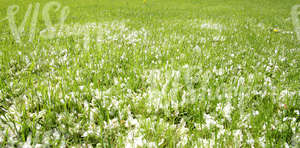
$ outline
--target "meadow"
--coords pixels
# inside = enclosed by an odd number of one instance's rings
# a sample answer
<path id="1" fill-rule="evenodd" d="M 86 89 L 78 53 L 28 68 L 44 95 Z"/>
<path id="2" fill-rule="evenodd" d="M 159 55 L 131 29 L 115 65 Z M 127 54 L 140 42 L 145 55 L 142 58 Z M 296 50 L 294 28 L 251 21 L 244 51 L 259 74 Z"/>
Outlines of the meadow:
<path id="1" fill-rule="evenodd" d="M 43 9 L 50 1 L 44 0 L 0 0 L 0 147 L 34 147 L 38 148 L 57 147 L 147 147 L 151 148 L 164 147 L 300 147 L 300 42 L 297 38 L 292 21 L 291 8 L 300 2 L 296 0 L 56 0 L 62 7 L 49 9 L 49 18 L 53 27 L 48 29 Z M 20 32 L 19 41 L 12 29 L 12 23 L 8 19 L 8 8 L 16 4 L 20 9 L 10 9 L 15 12 L 14 18 Z M 59 24 L 61 20 L 63 7 L 69 8 L 69 12 L 63 23 Z M 31 4 L 33 13 L 25 14 Z M 54 34 L 48 38 L 42 35 L 51 33 L 51 29 Z M 27 21 L 23 21 L 25 15 L 29 16 Z"/>

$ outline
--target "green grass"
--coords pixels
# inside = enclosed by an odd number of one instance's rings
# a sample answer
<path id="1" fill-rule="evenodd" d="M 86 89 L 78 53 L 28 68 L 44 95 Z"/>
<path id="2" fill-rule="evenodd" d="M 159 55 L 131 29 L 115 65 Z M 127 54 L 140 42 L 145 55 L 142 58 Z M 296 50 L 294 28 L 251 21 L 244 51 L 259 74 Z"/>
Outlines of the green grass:
<path id="1" fill-rule="evenodd" d="M 23 44 L 16 43 L 6 20 L 0 23 L 0 147 L 17 147 L 21 146 L 46 147 L 72 146 L 79 147 L 90 146 L 99 147 L 272 147 L 299 146 L 300 66 L 299 42 L 296 37 L 290 14 L 292 6 L 300 3 L 293 0 L 182 0 L 149 0 L 145 3 L 141 0 L 60 0 L 61 5 L 70 7 L 71 11 L 61 31 L 54 39 L 44 39 L 37 33 L 34 42 L 28 42 L 30 22 L 26 24 L 24 36 L 22 36 Z M 16 17 L 17 24 L 21 24 L 29 3 L 34 5 L 37 1 L 0 0 L 0 20 L 7 16 L 7 8 L 11 5 L 20 5 L 20 10 Z M 44 29 L 45 25 L 40 11 L 37 26 L 38 32 Z M 60 14 L 51 11 L 51 21 L 58 22 Z M 42 9 L 48 1 L 38 1 Z M 272 30 L 276 28 L 280 31 L 276 33 Z"/>

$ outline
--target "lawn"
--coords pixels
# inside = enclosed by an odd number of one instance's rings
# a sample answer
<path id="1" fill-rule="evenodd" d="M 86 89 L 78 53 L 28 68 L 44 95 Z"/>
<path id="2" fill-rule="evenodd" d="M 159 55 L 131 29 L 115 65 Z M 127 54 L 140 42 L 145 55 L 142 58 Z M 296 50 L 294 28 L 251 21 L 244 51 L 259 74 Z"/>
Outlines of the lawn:
<path id="1" fill-rule="evenodd" d="M 283 147 L 299 147 L 300 139 L 300 42 L 297 37 L 291 14 L 292 7 L 300 3 L 295 0 L 87 0 L 59 0 L 52 2 L 45 0 L 0 0 L 0 147 L 129 147 Z"/>

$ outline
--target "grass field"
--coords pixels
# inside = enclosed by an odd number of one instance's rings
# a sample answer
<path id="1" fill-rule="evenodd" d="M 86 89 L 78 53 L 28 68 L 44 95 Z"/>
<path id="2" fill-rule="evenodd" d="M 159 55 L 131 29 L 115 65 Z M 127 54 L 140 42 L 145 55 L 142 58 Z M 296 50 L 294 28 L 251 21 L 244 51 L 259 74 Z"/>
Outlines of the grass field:
<path id="1" fill-rule="evenodd" d="M 43 19 L 42 11 L 48 0 L 0 0 L 0 73 L 0 147 L 121 147 L 281 147 L 300 147 L 300 45 L 292 22 L 291 8 L 300 2 L 295 0 L 138 0 L 56 0 L 61 6 L 56 13 L 53 7 L 50 12 L 50 18 L 53 24 L 58 24 L 60 17 L 60 11 L 65 5 L 71 9 L 64 25 L 54 25 L 56 29 L 54 38 L 43 38 L 40 32 L 49 32 Z M 38 14 L 34 39 L 29 42 L 32 25 L 32 14 L 25 24 L 24 31 L 20 36 L 22 43 L 17 42 L 6 17 L 9 6 L 18 4 L 19 10 L 15 17 L 16 25 L 20 26 L 30 4 L 34 8 L 39 1 Z"/>

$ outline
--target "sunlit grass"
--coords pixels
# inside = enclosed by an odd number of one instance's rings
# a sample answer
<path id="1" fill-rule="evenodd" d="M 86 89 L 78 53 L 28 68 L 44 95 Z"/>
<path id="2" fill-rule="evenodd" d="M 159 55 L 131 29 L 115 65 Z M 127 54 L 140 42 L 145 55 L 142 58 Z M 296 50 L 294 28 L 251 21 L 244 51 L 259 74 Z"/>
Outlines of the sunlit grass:
<path id="1" fill-rule="evenodd" d="M 77 1 L 59 1 L 62 5 L 70 7 L 71 11 L 66 23 L 53 39 L 45 39 L 37 34 L 34 42 L 27 42 L 30 23 L 26 24 L 27 28 L 23 37 L 23 45 L 17 44 L 9 29 L 7 21 L 0 24 L 0 147 L 30 146 L 37 147 L 95 146 L 100 147 L 278 147 L 299 145 L 300 52 L 290 15 L 290 8 L 297 3 L 291 0 L 284 1 L 274 0 L 229 1 L 213 0 L 198 1 L 194 0 L 183 1 L 133 0 L 95 1 L 91 0 Z M 16 22 L 21 22 L 27 9 L 27 5 L 34 2 L 27 0 L 21 2 L 0 0 L 0 18 L 6 18 L 6 8 L 13 4 L 21 6 Z M 44 30 L 45 24 L 39 15 L 38 31 Z M 57 23 L 59 15 L 54 13 L 52 19 Z M 40 1 L 41 7 L 48 1 Z"/>

